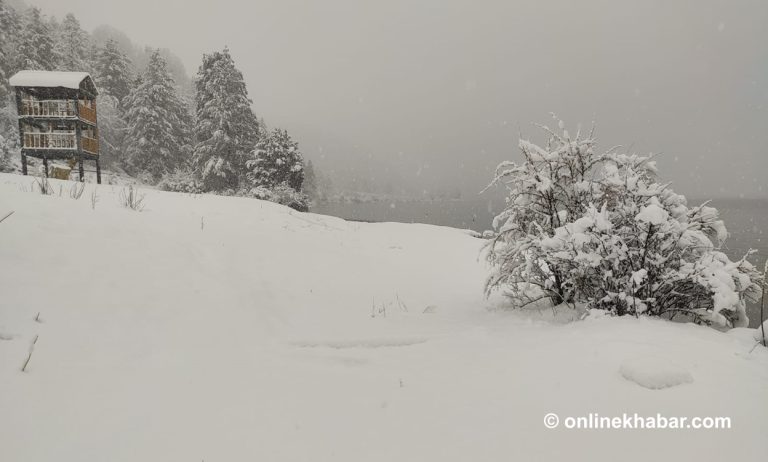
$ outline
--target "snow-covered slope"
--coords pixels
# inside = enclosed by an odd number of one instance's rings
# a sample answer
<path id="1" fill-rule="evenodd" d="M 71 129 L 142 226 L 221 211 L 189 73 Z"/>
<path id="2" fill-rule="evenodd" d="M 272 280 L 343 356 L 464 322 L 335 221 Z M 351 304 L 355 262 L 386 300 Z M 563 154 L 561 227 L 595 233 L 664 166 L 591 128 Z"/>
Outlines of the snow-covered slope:
<path id="1" fill-rule="evenodd" d="M 294 212 L 277 205 L 252 199 L 186 195 L 147 191 L 145 211 L 137 212 L 119 206 L 120 187 L 98 186 L 95 211 L 91 205 L 92 184 L 78 201 L 69 197 L 70 182 L 55 182 L 52 197 L 30 191 L 33 178 L 0 174 L 0 217 L 15 212 L 0 224 L 0 461 L 298 461 L 717 460 L 764 460 L 768 398 L 768 350 L 755 346 L 749 331 L 722 334 L 710 329 L 646 319 L 593 319 L 571 323 L 546 321 L 546 312 L 534 316 L 488 309 L 493 303 L 482 299 L 482 286 L 487 270 L 478 255 L 482 241 L 459 230 L 424 225 L 352 223 L 329 217 Z M 640 414 L 650 416 L 728 416 L 732 430 L 546 430 L 542 418 L 550 411 L 565 416 Z M 647 389 L 625 377 L 661 384 L 669 388 Z M 25 372 L 20 372 L 35 342 Z"/>

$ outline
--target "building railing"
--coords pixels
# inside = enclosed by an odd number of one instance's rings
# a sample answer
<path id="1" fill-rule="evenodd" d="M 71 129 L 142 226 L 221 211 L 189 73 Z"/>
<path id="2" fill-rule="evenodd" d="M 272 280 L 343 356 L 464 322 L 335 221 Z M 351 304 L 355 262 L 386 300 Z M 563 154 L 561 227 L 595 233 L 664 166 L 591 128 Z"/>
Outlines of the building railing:
<path id="1" fill-rule="evenodd" d="M 76 133 L 24 133 L 24 148 L 39 149 L 77 149 Z"/>
<path id="2" fill-rule="evenodd" d="M 75 102 L 70 100 L 23 100 L 20 109 L 20 116 L 30 117 L 57 117 L 68 118 L 77 116 L 78 112 L 81 119 L 88 121 L 94 124 L 97 122 L 95 104 L 93 108 L 88 106 L 79 101 L 76 109 Z"/>
<path id="3" fill-rule="evenodd" d="M 74 117 L 77 115 L 74 101 L 64 100 L 44 100 L 40 101 L 32 100 L 23 100 L 21 105 L 20 112 L 20 116 L 47 117 Z"/>
<path id="4" fill-rule="evenodd" d="M 96 118 L 96 114 L 95 103 L 94 104 L 94 108 L 89 107 L 79 102 L 79 114 L 81 118 L 95 124 L 97 122 Z"/>
<path id="5" fill-rule="evenodd" d="M 82 138 L 82 144 L 83 150 L 89 152 L 93 154 L 99 154 L 99 143 L 98 139 L 86 137 L 84 135 Z"/>

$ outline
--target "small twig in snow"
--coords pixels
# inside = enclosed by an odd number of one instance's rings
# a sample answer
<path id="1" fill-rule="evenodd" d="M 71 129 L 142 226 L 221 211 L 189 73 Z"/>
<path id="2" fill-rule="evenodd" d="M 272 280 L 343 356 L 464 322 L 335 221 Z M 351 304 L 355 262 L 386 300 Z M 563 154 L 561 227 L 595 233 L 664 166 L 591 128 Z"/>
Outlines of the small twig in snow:
<path id="1" fill-rule="evenodd" d="M 22 372 L 26 372 L 26 369 L 31 359 L 32 355 L 34 351 L 34 347 L 39 337 L 37 334 L 30 346 L 28 355 L 24 364 L 21 370 Z"/>
<path id="2" fill-rule="evenodd" d="M 2 222 L 9 217 L 14 213 L 15 213 L 15 211 L 11 211 L 1 218 L 0 219 L 0 223 Z"/>

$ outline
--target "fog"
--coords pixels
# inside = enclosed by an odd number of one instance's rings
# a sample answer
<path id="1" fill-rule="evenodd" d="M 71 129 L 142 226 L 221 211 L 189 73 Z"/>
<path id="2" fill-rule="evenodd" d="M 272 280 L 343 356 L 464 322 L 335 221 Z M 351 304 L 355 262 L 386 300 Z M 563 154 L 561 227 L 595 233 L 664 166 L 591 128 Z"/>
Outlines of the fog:
<path id="1" fill-rule="evenodd" d="M 622 143 L 636 152 L 658 152 L 662 176 L 688 196 L 768 197 L 768 85 L 768 1 L 639 2 L 591 1 L 508 1 L 384 0 L 265 1 L 35 0 L 36 6 L 59 17 L 72 11 L 89 31 L 103 23 L 124 30 L 136 43 L 169 48 L 181 57 L 190 75 L 195 73 L 203 53 L 228 46 L 247 81 L 256 113 L 270 125 L 284 127 L 298 139 L 306 156 L 344 188 L 385 190 L 413 195 L 441 192 L 475 195 L 486 185 L 497 162 L 518 158 L 517 135 L 540 140 L 542 135 L 531 123 L 552 123 L 550 112 L 565 120 L 571 131 L 595 121 L 602 148 Z"/>

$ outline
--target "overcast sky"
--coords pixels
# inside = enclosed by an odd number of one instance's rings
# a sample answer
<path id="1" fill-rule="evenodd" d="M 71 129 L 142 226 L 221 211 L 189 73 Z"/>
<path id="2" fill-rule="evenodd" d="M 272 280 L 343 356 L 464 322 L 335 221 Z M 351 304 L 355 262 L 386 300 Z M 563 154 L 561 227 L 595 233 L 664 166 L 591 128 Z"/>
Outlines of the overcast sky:
<path id="1" fill-rule="evenodd" d="M 87 30 L 106 23 L 124 31 L 137 43 L 169 48 L 183 59 L 190 74 L 195 73 L 202 54 L 228 45 L 247 81 L 256 112 L 271 125 L 287 128 L 300 142 L 305 154 L 324 168 L 346 174 L 341 165 L 349 164 L 358 175 L 414 191 L 460 190 L 469 195 L 483 189 L 498 161 L 518 157 L 516 135 L 541 139 L 532 122 L 551 123 L 549 112 L 555 112 L 570 128 L 597 120 L 601 147 L 624 143 L 639 152 L 663 152 L 659 160 L 662 175 L 688 196 L 768 196 L 768 5 L 767 1 L 574 1 L 322 0 L 312 1 L 270 0 L 34 0 L 34 4 L 59 17 L 73 11 Z"/>

